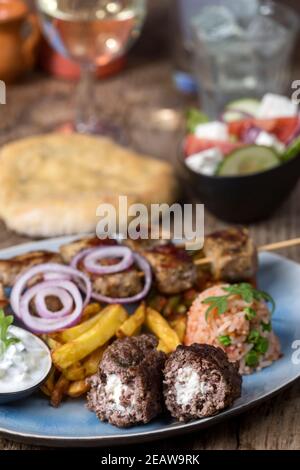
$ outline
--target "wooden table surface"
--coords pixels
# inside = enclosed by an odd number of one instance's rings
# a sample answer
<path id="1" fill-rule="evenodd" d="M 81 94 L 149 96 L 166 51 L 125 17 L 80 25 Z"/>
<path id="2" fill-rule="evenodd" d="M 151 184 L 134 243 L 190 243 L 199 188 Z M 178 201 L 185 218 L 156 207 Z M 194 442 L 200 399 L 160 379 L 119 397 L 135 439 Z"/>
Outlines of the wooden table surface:
<path id="1" fill-rule="evenodd" d="M 190 104 L 191 99 L 183 96 L 175 90 L 172 84 L 172 66 L 166 45 L 166 34 L 164 26 L 165 12 L 158 15 L 155 10 L 144 35 L 143 47 L 137 47 L 131 57 L 127 69 L 117 76 L 98 84 L 95 98 L 99 104 L 99 113 L 105 118 L 113 118 L 115 122 L 124 128 L 129 145 L 136 149 L 170 161 L 174 160 L 179 136 L 178 124 L 185 108 Z M 154 444 L 156 449 L 178 449 L 183 448 L 204 449 L 300 449 L 300 380 L 294 386 L 269 401 L 242 415 L 210 429 L 175 439 L 161 441 Z M 0 106 L 0 144 L 20 137 L 51 130 L 58 121 L 65 121 L 72 118 L 72 106 L 70 100 L 74 85 L 66 82 L 56 80 L 37 73 L 17 85 L 9 87 L 6 106 Z M 293 195 L 271 219 L 249 227 L 258 244 L 300 236 L 300 184 Z M 8 231 L 0 221 L 0 248 L 28 241 L 28 239 Z M 32 447 L 0 438 L 0 449 L 28 449 Z M 206 232 L 224 225 L 207 213 L 205 223 Z M 300 263 L 300 249 L 293 248 L 282 253 Z M 171 119 L 162 126 L 161 118 L 163 109 L 172 110 Z M 141 447 L 145 450 L 151 447 L 150 443 Z M 153 4 L 158 4 L 159 0 L 152 0 Z"/>

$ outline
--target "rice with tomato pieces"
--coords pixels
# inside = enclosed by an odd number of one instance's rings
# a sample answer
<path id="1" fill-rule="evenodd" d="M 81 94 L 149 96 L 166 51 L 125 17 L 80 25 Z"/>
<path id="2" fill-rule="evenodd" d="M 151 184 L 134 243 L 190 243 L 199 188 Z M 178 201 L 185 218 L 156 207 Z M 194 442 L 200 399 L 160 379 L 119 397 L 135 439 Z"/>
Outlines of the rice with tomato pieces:
<path id="1" fill-rule="evenodd" d="M 229 294 L 225 289 L 235 287 L 226 284 L 211 287 L 202 292 L 194 301 L 188 313 L 187 328 L 184 342 L 186 346 L 195 343 L 206 343 L 223 349 L 231 362 L 240 361 L 240 374 L 249 374 L 270 365 L 281 356 L 279 341 L 272 329 L 271 314 L 266 301 L 259 298 L 259 291 L 253 290 L 258 298 L 245 301 L 242 295 L 236 294 Z M 216 308 L 213 302 L 216 297 L 220 307 Z M 225 305 L 221 305 L 222 301 L 220 298 L 226 296 Z"/>

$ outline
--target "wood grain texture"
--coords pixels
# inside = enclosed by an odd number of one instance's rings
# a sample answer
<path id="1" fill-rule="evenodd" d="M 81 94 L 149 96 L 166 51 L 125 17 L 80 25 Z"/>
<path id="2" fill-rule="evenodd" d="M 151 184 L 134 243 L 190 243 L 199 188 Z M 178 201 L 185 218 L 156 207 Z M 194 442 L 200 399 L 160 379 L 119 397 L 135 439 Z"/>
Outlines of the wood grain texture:
<path id="1" fill-rule="evenodd" d="M 151 0 L 152 14 L 145 31 L 143 45 L 136 47 L 130 59 L 127 69 L 117 76 L 99 83 L 95 98 L 99 105 L 99 113 L 105 118 L 112 119 L 126 130 L 128 144 L 137 150 L 174 162 L 177 154 L 181 131 L 180 122 L 186 108 L 191 102 L 190 98 L 180 95 L 174 88 L 172 82 L 172 64 L 168 57 L 166 43 L 167 27 L 165 29 L 167 0 Z M 300 381 L 292 387 L 275 398 L 245 414 L 213 428 L 189 435 L 141 446 L 145 450 L 153 448 L 158 449 L 296 449 L 300 449 Z M 74 85 L 66 82 L 56 80 L 37 73 L 17 85 L 9 87 L 6 107 L 1 107 L 0 132 L 0 145 L 17 138 L 51 130 L 58 121 L 64 121 L 72 118 L 73 113 L 70 99 Z M 250 227 L 251 232 L 258 245 L 293 238 L 300 236 L 300 184 L 288 201 L 268 220 Z M 10 232 L 0 222 L 0 249 L 30 240 Z M 0 449 L 38 449 L 0 438 Z M 206 233 L 225 225 L 207 213 L 205 220 Z M 283 250 L 282 254 L 300 262 L 300 247 Z M 171 109 L 173 118 L 162 128 L 161 109 Z M 160 4 L 160 14 L 156 8 Z"/>

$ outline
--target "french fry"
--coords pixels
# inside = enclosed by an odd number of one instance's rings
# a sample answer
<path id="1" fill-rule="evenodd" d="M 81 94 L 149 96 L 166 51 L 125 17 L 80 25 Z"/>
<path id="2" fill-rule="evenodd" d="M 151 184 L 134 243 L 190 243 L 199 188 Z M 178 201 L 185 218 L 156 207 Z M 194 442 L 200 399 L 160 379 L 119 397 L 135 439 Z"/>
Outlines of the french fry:
<path id="1" fill-rule="evenodd" d="M 80 362 L 78 362 L 63 370 L 62 372 L 65 378 L 70 381 L 76 381 L 84 379 L 86 377 L 85 370 L 83 366 Z"/>
<path id="2" fill-rule="evenodd" d="M 67 391 L 69 387 L 69 381 L 62 375 L 61 375 L 58 380 L 53 389 L 51 396 L 50 402 L 53 407 L 57 407 L 59 406 L 61 402 L 63 397 Z"/>
<path id="3" fill-rule="evenodd" d="M 168 348 L 165 343 L 161 340 L 160 339 L 157 347 L 158 352 L 159 351 L 161 351 L 167 354 L 170 352 Z"/>
<path id="4" fill-rule="evenodd" d="M 58 348 L 63 343 L 61 343 L 55 339 L 49 336 L 45 336 L 45 341 L 48 346 L 51 350 L 54 350 Z"/>
<path id="5" fill-rule="evenodd" d="M 53 390 L 55 382 L 55 378 L 56 370 L 54 366 L 52 365 L 50 372 L 45 383 L 48 389 L 51 391 Z"/>
<path id="6" fill-rule="evenodd" d="M 178 336 L 180 341 L 183 342 L 185 336 L 187 319 L 186 315 L 176 315 L 175 317 L 169 320 L 170 326 L 174 329 Z"/>
<path id="7" fill-rule="evenodd" d="M 157 336 L 159 340 L 161 340 L 169 352 L 174 351 L 179 344 L 181 344 L 177 334 L 170 326 L 164 317 L 159 313 L 151 308 L 147 308 L 146 315 L 146 324 L 149 330 Z"/>
<path id="8" fill-rule="evenodd" d="M 45 384 L 41 385 L 40 389 L 43 394 L 50 398 L 51 397 L 51 393 L 49 389 L 47 388 Z"/>
<path id="9" fill-rule="evenodd" d="M 84 309 L 82 315 L 82 320 L 86 321 L 87 320 L 94 316 L 96 314 L 100 312 L 102 308 L 100 304 L 98 303 L 89 303 Z"/>
<path id="10" fill-rule="evenodd" d="M 95 325 L 101 317 L 105 311 L 105 310 L 101 311 L 97 314 L 84 322 L 77 325 L 71 328 L 65 330 L 58 333 L 58 337 L 62 343 L 66 343 L 73 340 L 77 338 L 83 334 Z"/>
<path id="11" fill-rule="evenodd" d="M 105 344 L 108 340 L 114 336 L 116 332 L 123 322 L 127 319 L 128 315 L 125 309 L 121 305 L 115 304 L 107 307 L 102 313 L 97 323 L 80 336 L 56 349 L 52 354 L 52 358 L 53 362 L 58 369 L 63 370 L 84 358 L 97 349 Z"/>
<path id="12" fill-rule="evenodd" d="M 52 367 L 45 382 L 44 382 L 40 388 L 43 393 L 48 396 L 51 396 L 51 392 L 52 393 L 54 388 L 55 376 L 56 370 L 54 366 L 52 366 Z"/>
<path id="13" fill-rule="evenodd" d="M 72 382 L 69 386 L 68 390 L 67 391 L 67 395 L 72 398 L 76 398 L 81 396 L 85 394 L 89 391 L 90 387 L 90 385 L 85 381 L 87 380 L 79 380 L 81 381 Z"/>
<path id="14" fill-rule="evenodd" d="M 78 362 L 63 370 L 62 373 L 69 381 L 74 382 L 80 381 L 91 375 L 95 374 L 97 371 L 104 352 L 106 348 L 106 344 L 91 353 L 82 363 Z"/>
<path id="15" fill-rule="evenodd" d="M 99 364 L 102 358 L 104 352 L 106 348 L 106 345 L 105 345 L 93 351 L 85 360 L 84 359 L 83 365 L 85 376 L 86 377 L 90 376 L 94 374 L 98 371 Z"/>
<path id="16" fill-rule="evenodd" d="M 133 315 L 129 316 L 129 318 L 122 324 L 118 330 L 117 329 L 116 335 L 118 338 L 122 338 L 130 336 L 134 336 L 138 334 L 141 327 L 145 320 L 146 314 L 146 308 L 144 303 L 142 303 L 136 310 Z"/>

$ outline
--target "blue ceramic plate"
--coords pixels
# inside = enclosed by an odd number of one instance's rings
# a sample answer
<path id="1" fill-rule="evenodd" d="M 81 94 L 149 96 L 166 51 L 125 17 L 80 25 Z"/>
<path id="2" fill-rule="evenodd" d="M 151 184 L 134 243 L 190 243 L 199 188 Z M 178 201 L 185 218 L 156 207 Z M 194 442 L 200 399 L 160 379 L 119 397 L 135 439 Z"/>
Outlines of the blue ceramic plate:
<path id="1" fill-rule="evenodd" d="M 90 412 L 86 409 L 84 400 L 70 400 L 64 403 L 57 409 L 50 407 L 47 400 L 38 393 L 24 400 L 0 407 L 0 434 L 7 437 L 26 442 L 55 446 L 96 446 L 133 443 L 179 434 L 213 425 L 231 416 L 238 414 L 271 397 L 295 381 L 300 375 L 300 364 L 297 365 L 297 352 L 293 347 L 294 340 L 300 340 L 299 288 L 300 282 L 300 265 L 274 254 L 262 253 L 260 257 L 259 286 L 270 293 L 276 300 L 276 310 L 273 321 L 274 329 L 281 341 L 283 357 L 272 365 L 262 371 L 244 378 L 242 396 L 232 407 L 216 416 L 196 421 L 186 424 L 177 423 L 164 416 L 148 424 L 123 430 L 101 422 Z M 57 250 L 60 244 L 68 242 L 71 238 L 62 238 L 32 243 L 0 251 L 0 258 L 8 258 L 29 251 L 42 249 Z"/>

